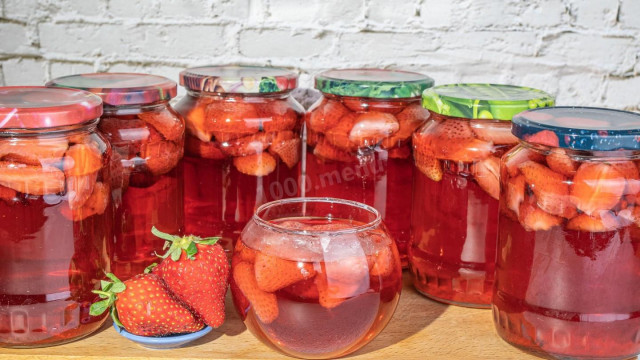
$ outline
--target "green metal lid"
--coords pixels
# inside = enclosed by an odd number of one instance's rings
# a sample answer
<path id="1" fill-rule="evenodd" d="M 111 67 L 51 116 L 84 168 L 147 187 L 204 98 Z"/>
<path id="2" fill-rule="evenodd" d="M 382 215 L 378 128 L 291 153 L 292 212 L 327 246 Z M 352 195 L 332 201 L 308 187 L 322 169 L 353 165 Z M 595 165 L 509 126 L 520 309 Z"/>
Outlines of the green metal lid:
<path id="1" fill-rule="evenodd" d="M 526 110 L 552 106 L 556 103 L 554 97 L 543 91 L 536 89 L 509 85 L 491 84 L 449 84 L 438 86 L 425 90 L 422 95 L 422 103 L 424 108 L 439 114 L 455 117 L 475 119 L 493 119 L 510 121 L 514 115 Z"/>
<path id="2" fill-rule="evenodd" d="M 335 69 L 322 72 L 315 77 L 315 88 L 324 93 L 342 96 L 362 97 L 386 99 L 406 98 L 419 97 L 425 89 L 433 86 L 434 80 L 428 76 L 418 73 L 394 70 L 374 69 Z"/>

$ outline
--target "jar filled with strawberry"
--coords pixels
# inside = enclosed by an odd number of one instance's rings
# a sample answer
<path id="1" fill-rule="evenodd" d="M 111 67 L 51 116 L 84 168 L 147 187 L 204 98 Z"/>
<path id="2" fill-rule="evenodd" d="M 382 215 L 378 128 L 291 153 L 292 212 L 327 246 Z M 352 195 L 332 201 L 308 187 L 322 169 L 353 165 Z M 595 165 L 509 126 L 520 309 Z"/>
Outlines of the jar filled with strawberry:
<path id="1" fill-rule="evenodd" d="M 514 115 L 527 109 L 551 106 L 554 102 L 553 97 L 542 91 L 524 87 L 489 84 L 453 84 L 439 86 L 426 90 L 423 95 L 423 106 L 431 112 L 430 120 L 413 135 L 415 167 L 411 228 L 412 241 L 409 250 L 409 260 L 414 286 L 423 294 L 433 299 L 447 303 L 473 307 L 488 308 L 491 302 L 498 226 L 499 170 L 501 156 L 519 142 L 511 132 L 511 120 Z"/>
<path id="2" fill-rule="evenodd" d="M 187 90 L 187 95 L 176 105 L 176 109 L 185 117 L 187 129 L 185 152 L 185 217 L 186 233 L 204 236 L 221 236 L 220 244 L 229 251 L 245 225 L 251 218 L 256 207 L 268 201 L 297 196 L 300 192 L 301 125 L 304 109 L 291 96 L 291 91 L 297 87 L 297 75 L 292 71 L 277 68 L 242 66 L 208 66 L 187 69 L 180 74 L 180 82 Z"/>
<path id="3" fill-rule="evenodd" d="M 374 69 L 327 70 L 315 77 L 316 88 L 324 95 L 309 111 L 306 118 L 307 144 L 306 172 L 304 189 L 307 196 L 326 196 L 358 201 L 375 207 L 382 215 L 398 247 L 403 264 L 406 265 L 406 250 L 409 239 L 411 203 L 411 188 L 413 169 L 411 149 L 411 134 L 428 119 L 429 112 L 420 106 L 420 93 L 433 85 L 433 79 L 421 74 L 401 71 Z"/>
<path id="4" fill-rule="evenodd" d="M 164 242 L 151 234 L 150 229 L 154 226 L 167 233 L 180 233 L 183 229 L 182 159 L 184 143 L 184 120 L 169 106 L 169 100 L 176 95 L 177 86 L 175 82 L 160 76 L 130 73 L 96 73 L 67 76 L 52 80 L 47 86 L 74 88 L 90 91 L 103 99 L 104 112 L 99 124 L 99 130 L 108 138 L 114 149 L 112 168 L 114 185 L 115 221 L 114 227 L 115 243 L 113 258 L 113 271 L 120 279 L 125 280 L 141 272 L 158 258 L 156 254 L 162 250 Z"/>
<path id="5" fill-rule="evenodd" d="M 499 232 L 497 250 L 495 292 L 493 298 L 494 323 L 500 336 L 511 344 L 555 358 L 625 359 L 640 354 L 640 205 L 640 114 L 600 108 L 558 107 L 525 111 L 513 118 L 513 133 L 522 141 L 502 158 Z"/>
<path id="6" fill-rule="evenodd" d="M 90 316 L 89 307 L 99 297 L 91 292 L 97 289 L 105 271 L 110 271 L 109 252 L 112 241 L 112 212 L 110 167 L 111 147 L 95 129 L 103 109 L 100 98 L 88 92 L 68 89 L 51 89 L 43 87 L 1 87 L 0 92 L 0 245 L 2 257 L 0 264 L 0 347 L 39 347 L 65 343 L 90 334 L 101 326 L 106 316 Z"/>

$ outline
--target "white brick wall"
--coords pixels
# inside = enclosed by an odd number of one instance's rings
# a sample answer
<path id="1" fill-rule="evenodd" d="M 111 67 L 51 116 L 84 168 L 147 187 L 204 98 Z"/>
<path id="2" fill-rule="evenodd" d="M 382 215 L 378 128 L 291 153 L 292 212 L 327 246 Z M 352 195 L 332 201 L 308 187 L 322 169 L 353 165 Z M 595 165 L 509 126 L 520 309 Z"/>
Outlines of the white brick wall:
<path id="1" fill-rule="evenodd" d="M 155 73 L 177 79 L 178 72 L 187 66 L 226 63 L 265 64 L 295 68 L 302 73 L 302 86 L 310 86 L 313 73 L 332 67 L 397 67 L 428 73 L 439 83 L 466 81 L 503 82 L 539 87 L 557 95 L 560 104 L 595 105 L 640 110 L 640 0 L 239 0 L 0 0 L 0 85 L 41 84 L 50 78 L 72 73 L 95 71 L 135 71 Z"/>

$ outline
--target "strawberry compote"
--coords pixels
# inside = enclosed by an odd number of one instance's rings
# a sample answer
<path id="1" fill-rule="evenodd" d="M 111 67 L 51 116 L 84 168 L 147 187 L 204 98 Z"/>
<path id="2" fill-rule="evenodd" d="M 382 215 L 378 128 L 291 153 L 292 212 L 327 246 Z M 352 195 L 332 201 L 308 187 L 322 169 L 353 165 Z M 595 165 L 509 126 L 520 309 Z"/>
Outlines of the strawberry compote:
<path id="1" fill-rule="evenodd" d="M 401 265 L 396 247 L 374 209 L 358 203 L 335 199 L 290 199 L 267 204 L 259 209 L 257 214 L 244 230 L 236 246 L 232 260 L 232 274 L 231 288 L 235 306 L 250 331 L 266 344 L 288 355 L 303 358 L 332 358 L 346 355 L 359 349 L 373 339 L 387 324 L 394 312 L 398 302 L 402 285 Z"/>
<path id="2" fill-rule="evenodd" d="M 102 98 L 104 103 L 104 113 L 99 124 L 100 131 L 108 138 L 114 149 L 114 161 L 112 165 L 113 195 L 115 207 L 115 237 L 112 270 L 123 281 L 144 271 L 146 267 L 157 260 L 157 253 L 161 252 L 164 241 L 152 235 L 150 231 L 153 225 L 164 232 L 177 234 L 183 231 L 183 211 L 182 160 L 184 145 L 184 120 L 169 106 L 169 100 L 176 95 L 177 86 L 175 82 L 163 77 L 145 74 L 111 73 L 98 73 L 67 76 L 52 80 L 48 86 L 77 88 L 90 91 Z"/>
<path id="3" fill-rule="evenodd" d="M 111 148 L 103 137 L 96 133 L 97 120 L 103 110 L 98 97 L 84 91 L 27 87 L 0 88 L 0 118 L 5 119 L 0 126 L 0 245 L 2 257 L 0 264 L 0 347 L 38 347 L 65 343 L 87 335 L 98 329 L 106 316 L 90 316 L 88 307 L 99 297 L 91 292 L 99 288 L 99 281 L 109 269 L 110 245 L 112 241 L 112 205 L 110 194 L 110 177 L 109 160 Z"/>
<path id="4" fill-rule="evenodd" d="M 424 106 L 431 111 L 431 119 L 413 135 L 415 168 L 411 227 L 412 243 L 408 254 L 415 287 L 422 293 L 438 301 L 466 306 L 488 308 L 491 301 L 492 293 L 498 220 L 499 174 L 500 157 L 517 143 L 517 138 L 511 134 L 510 118 L 516 113 L 532 106 L 545 106 L 553 103 L 552 98 L 541 91 L 511 86 L 480 84 L 440 85 L 424 92 Z"/>
<path id="5" fill-rule="evenodd" d="M 187 69 L 181 73 L 181 83 L 189 92 L 175 108 L 185 117 L 187 128 L 185 151 L 184 185 L 185 201 L 185 225 L 187 233 L 205 237 L 221 236 L 220 244 L 228 251 L 258 206 L 270 201 L 298 196 L 300 192 L 301 124 L 304 109 L 289 95 L 297 84 L 297 77 L 294 73 L 284 69 L 253 67 L 211 66 Z"/>
<path id="6" fill-rule="evenodd" d="M 525 112 L 514 117 L 514 133 L 524 142 L 503 157 L 499 227 L 493 312 L 496 329 L 506 341 L 530 351 L 561 358 L 624 359 L 640 354 L 640 200 L 640 145 L 637 140 L 640 134 L 640 115 L 605 109 L 559 107 Z"/>
<path id="7" fill-rule="evenodd" d="M 323 94 L 323 98 L 311 108 L 306 117 L 307 145 L 306 173 L 304 190 L 307 196 L 327 196 L 358 201 L 374 207 L 380 212 L 398 247 L 402 262 L 406 266 L 406 250 L 409 239 L 411 212 L 411 186 L 413 175 L 411 144 L 411 134 L 428 119 L 429 112 L 420 105 L 420 95 L 423 90 L 433 85 L 433 80 L 421 74 L 398 71 L 367 69 L 332 70 L 321 73 L 316 78 L 316 86 Z"/>

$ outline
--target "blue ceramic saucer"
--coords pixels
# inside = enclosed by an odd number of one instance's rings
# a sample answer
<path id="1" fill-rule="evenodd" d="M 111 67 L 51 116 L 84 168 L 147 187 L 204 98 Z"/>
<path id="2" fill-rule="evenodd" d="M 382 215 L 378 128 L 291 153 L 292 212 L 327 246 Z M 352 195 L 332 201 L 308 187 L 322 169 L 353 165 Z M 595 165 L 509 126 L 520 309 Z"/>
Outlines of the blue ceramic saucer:
<path id="1" fill-rule="evenodd" d="M 154 349 L 170 349 L 177 348 L 202 337 L 209 333 L 213 329 L 209 326 L 205 326 L 202 330 L 192 333 L 168 336 L 164 337 L 151 337 L 135 335 L 128 332 L 123 328 L 118 327 L 115 323 L 113 325 L 116 331 L 122 336 L 147 348 Z"/>

